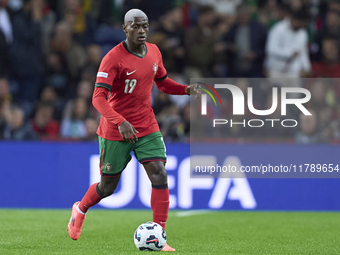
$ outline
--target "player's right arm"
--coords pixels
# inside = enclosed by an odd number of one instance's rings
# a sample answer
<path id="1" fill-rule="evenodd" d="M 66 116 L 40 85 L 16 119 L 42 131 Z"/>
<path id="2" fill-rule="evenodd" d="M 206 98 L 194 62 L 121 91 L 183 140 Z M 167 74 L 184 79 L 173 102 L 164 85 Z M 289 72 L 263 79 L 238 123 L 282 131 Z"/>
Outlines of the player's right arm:
<path id="1" fill-rule="evenodd" d="M 112 122 L 116 125 L 117 125 L 119 131 L 123 139 L 131 143 L 133 143 L 138 140 L 136 134 L 138 132 L 129 122 L 125 120 L 125 118 L 115 111 L 109 104 L 107 100 L 107 98 L 109 95 L 110 91 L 106 88 L 97 86 L 94 91 L 93 96 L 92 102 L 94 106 L 98 111 L 101 115 L 101 116 L 106 118 Z"/>
<path id="2" fill-rule="evenodd" d="M 101 116 L 106 118 L 117 126 L 120 133 L 123 139 L 133 144 L 137 139 L 136 133 L 138 132 L 123 116 L 118 113 L 112 108 L 107 100 L 110 93 L 113 82 L 118 72 L 118 68 L 113 60 L 112 54 L 108 53 L 103 59 L 99 68 L 96 81 L 95 88 L 93 95 L 92 102 L 94 106 L 101 115 Z"/>

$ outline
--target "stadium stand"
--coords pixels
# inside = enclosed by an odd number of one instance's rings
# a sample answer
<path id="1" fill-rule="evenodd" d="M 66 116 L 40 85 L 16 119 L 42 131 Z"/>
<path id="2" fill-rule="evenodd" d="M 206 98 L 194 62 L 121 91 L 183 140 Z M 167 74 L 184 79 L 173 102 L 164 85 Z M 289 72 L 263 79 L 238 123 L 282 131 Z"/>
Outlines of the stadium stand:
<path id="1" fill-rule="evenodd" d="M 149 42 L 156 43 L 162 52 L 164 64 L 170 77 L 179 82 L 189 84 L 191 78 L 210 77 L 280 78 L 290 76 L 289 70 L 294 70 L 294 78 L 315 78 L 300 85 L 312 91 L 312 100 L 307 107 L 315 113 L 311 119 L 296 115 L 301 121 L 301 128 L 288 131 L 264 129 L 251 136 L 242 130 L 229 130 L 230 134 L 229 142 L 244 142 L 331 143 L 340 143 L 340 85 L 336 82 L 340 75 L 339 51 L 340 35 L 340 0 L 322 1 L 292 0 L 250 0 L 220 1 L 178 0 L 152 1 L 122 0 L 118 1 L 96 0 L 0 0 L 0 139 L 23 139 L 95 141 L 94 131 L 100 117 L 90 103 L 97 70 L 102 57 L 113 47 L 122 41 L 125 37 L 121 29 L 123 13 L 132 8 L 140 8 L 146 12 L 150 18 Z M 188 100 L 162 94 L 155 89 L 152 94 L 152 103 L 164 137 L 167 142 L 187 142 L 189 138 L 190 112 Z M 279 40 L 280 30 L 290 32 L 284 26 L 290 14 L 303 13 L 308 21 L 304 33 L 308 35 L 308 42 L 300 51 L 306 53 L 305 65 L 290 68 L 289 63 L 265 64 L 272 59 L 271 40 Z M 271 96 L 269 87 L 261 87 L 253 104 L 264 108 L 270 105 Z M 272 69 L 276 66 L 284 65 L 281 73 Z M 292 56 L 302 58 L 302 53 L 292 51 Z M 240 81 L 239 88 L 246 89 L 248 85 Z M 335 78 L 330 82 L 323 78 Z"/>

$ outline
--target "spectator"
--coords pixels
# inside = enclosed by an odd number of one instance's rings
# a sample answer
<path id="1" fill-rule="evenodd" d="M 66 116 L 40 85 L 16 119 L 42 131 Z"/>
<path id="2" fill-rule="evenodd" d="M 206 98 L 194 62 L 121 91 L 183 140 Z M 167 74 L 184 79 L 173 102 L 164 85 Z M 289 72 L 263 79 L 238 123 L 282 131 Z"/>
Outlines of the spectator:
<path id="1" fill-rule="evenodd" d="M 25 119 L 24 112 L 20 107 L 12 105 L 9 110 L 6 114 L 6 126 L 3 135 L 4 139 L 9 140 L 34 140 L 38 139 L 38 137 L 36 133 L 32 130 L 31 126 L 27 123 L 25 123 Z"/>
<path id="2" fill-rule="evenodd" d="M 98 122 L 93 118 L 87 118 L 85 122 L 86 132 L 86 136 L 82 139 L 85 141 L 99 142 L 98 141 L 98 135 L 96 134 L 98 127 Z"/>
<path id="3" fill-rule="evenodd" d="M 51 50 L 59 54 L 62 60 L 66 65 L 70 75 L 70 77 L 74 82 L 79 78 L 80 72 L 84 65 L 86 60 L 86 56 L 84 48 L 72 39 L 72 31 L 70 25 L 64 21 L 57 24 L 56 27 L 55 34 L 51 42 Z"/>
<path id="4" fill-rule="evenodd" d="M 10 48 L 10 57 L 12 65 L 11 68 L 11 84 L 14 89 L 14 95 L 22 100 L 26 104 L 25 109 L 26 113 L 31 111 L 26 109 L 31 107 L 37 99 L 43 73 L 42 53 L 41 40 L 41 23 L 43 16 L 43 6 L 41 0 L 25 0 L 23 4 L 23 8 L 14 14 L 12 19 L 13 33 L 14 38 L 12 46 Z"/>
<path id="5" fill-rule="evenodd" d="M 124 13 L 130 9 L 135 8 L 143 10 L 144 12 L 148 14 L 149 21 L 152 23 L 158 21 L 160 17 L 173 7 L 175 1 L 171 0 L 165 1 L 143 0 L 144 1 L 136 0 L 125 0 L 124 3 L 123 13 Z"/>
<path id="6" fill-rule="evenodd" d="M 64 117 L 61 124 L 61 128 L 60 133 L 62 137 L 77 138 L 84 138 L 86 135 L 86 128 L 85 121 L 87 117 L 88 108 L 87 105 L 86 100 L 83 98 L 77 98 L 73 109 L 72 114 L 70 117 Z"/>
<path id="7" fill-rule="evenodd" d="M 92 85 L 92 87 L 94 83 L 95 84 L 97 74 L 98 70 L 99 69 L 94 69 L 93 66 L 87 65 L 87 67 L 86 65 L 82 71 L 81 70 L 81 75 L 79 79 L 80 81 L 83 80 L 89 81 Z"/>
<path id="8" fill-rule="evenodd" d="M 184 69 L 184 60 L 185 55 L 184 44 L 184 36 L 185 32 L 183 29 L 183 13 L 180 7 L 175 9 L 168 11 L 165 15 L 161 17 L 160 22 L 160 27 L 151 35 L 150 42 L 153 42 L 158 45 L 159 48 L 162 53 L 163 61 L 164 65 L 167 66 L 167 70 L 178 72 L 182 72 Z"/>
<path id="9" fill-rule="evenodd" d="M 96 77 L 103 55 L 100 46 L 96 44 L 90 44 L 86 49 L 86 62 L 84 67 L 82 70 L 80 79 L 90 81 L 92 85 L 93 84 L 95 83 Z"/>
<path id="10" fill-rule="evenodd" d="M 60 54 L 56 52 L 51 52 L 47 55 L 46 60 L 46 67 L 44 80 L 46 85 L 49 86 L 53 87 L 59 94 L 65 94 L 68 88 L 69 81 L 70 75 L 67 64 L 66 59 Z"/>
<path id="11" fill-rule="evenodd" d="M 208 5 L 214 8 L 214 11 L 223 15 L 230 16 L 234 16 L 237 8 L 242 2 L 242 0 L 230 0 L 226 1 L 214 0 L 192 0 L 190 1 L 201 5 Z"/>
<path id="12" fill-rule="evenodd" d="M 229 57 L 227 58 L 228 62 L 229 77 L 262 77 L 263 73 L 262 68 L 264 56 L 264 51 L 266 40 L 266 30 L 260 23 L 250 20 L 250 11 L 248 6 L 242 5 L 237 10 L 237 17 L 236 22 L 225 36 L 225 41 L 227 48 Z"/>
<path id="13" fill-rule="evenodd" d="M 184 135 L 187 137 L 191 136 L 190 135 L 190 103 L 187 103 L 184 107 L 182 111 L 181 110 L 181 115 L 182 121 L 184 126 L 183 127 Z"/>
<path id="14" fill-rule="evenodd" d="M 8 47 L 6 41 L 6 39 L 2 31 L 0 29 L 0 77 L 2 77 L 6 75 L 7 74 L 8 62 L 8 55 L 7 57 L 8 51 Z M 1 9 L 0 11 L 1 13 Z"/>
<path id="15" fill-rule="evenodd" d="M 85 10 L 83 11 L 90 12 L 91 16 L 96 20 L 96 22 L 102 25 L 111 25 L 124 19 L 124 15 L 122 12 L 122 5 L 127 1 L 121 1 L 103 0 L 97 1 L 99 0 L 89 0 L 85 3 L 89 6 L 88 7 L 83 9 Z"/>
<path id="16" fill-rule="evenodd" d="M 7 44 L 10 45 L 13 41 L 13 30 L 9 12 L 7 8 L 8 0 L 0 0 L 0 30 L 2 34 L 5 38 Z"/>
<path id="17" fill-rule="evenodd" d="M 331 0 L 329 1 L 328 2 L 328 9 L 329 11 L 333 11 L 339 14 L 340 14 L 340 2 L 337 0 Z"/>
<path id="18" fill-rule="evenodd" d="M 307 1 L 303 0 L 291 0 L 290 3 L 290 9 L 294 11 L 298 11 L 300 10 L 308 7 L 307 5 Z"/>
<path id="19" fill-rule="evenodd" d="M 66 118 L 71 118 L 73 112 L 78 98 L 81 98 L 85 100 L 87 109 L 88 109 L 88 112 L 86 112 L 86 115 L 90 117 L 95 118 L 99 117 L 97 110 L 93 107 L 92 103 L 92 99 L 93 89 L 94 88 L 93 84 L 89 81 L 85 80 L 81 80 L 78 85 L 77 90 L 77 98 L 68 100 L 64 108 L 63 117 Z"/>
<path id="20" fill-rule="evenodd" d="M 0 0 L 0 77 L 4 76 L 8 74 L 9 58 L 8 54 L 9 46 L 12 43 L 13 39 L 13 33 L 12 26 L 9 13 L 8 12 L 6 8 L 6 7 L 8 0 Z"/>
<path id="21" fill-rule="evenodd" d="M 178 112 L 179 112 L 176 104 L 171 101 L 168 94 L 162 93 L 164 92 L 159 92 L 153 106 L 154 111 L 157 120 L 160 126 L 160 129 L 164 137 L 165 141 L 184 141 L 184 125 Z"/>
<path id="22" fill-rule="evenodd" d="M 43 9 L 41 27 L 41 36 L 42 50 L 45 55 L 49 53 L 50 49 L 50 43 L 54 26 L 56 22 L 56 15 L 54 11 L 50 8 L 47 2 L 47 0 L 41 0 L 42 7 Z"/>
<path id="23" fill-rule="evenodd" d="M 33 4 L 40 5 L 41 5 L 43 10 L 42 14 L 41 27 L 41 36 L 43 53 L 45 54 L 48 53 L 50 46 L 50 41 L 52 30 L 56 20 L 56 16 L 55 12 L 51 9 L 49 4 L 50 0 L 40 0 L 42 1 L 37 1 Z M 8 7 L 13 11 L 11 12 L 16 12 L 22 9 L 24 0 L 9 0 Z"/>
<path id="24" fill-rule="evenodd" d="M 47 86 L 43 88 L 43 89 L 40 96 L 39 104 L 48 105 L 49 105 L 53 106 L 53 110 L 54 114 L 53 115 L 53 119 L 55 119 L 59 121 L 61 118 L 62 112 L 64 105 L 64 103 L 62 99 L 59 99 L 58 95 L 55 90 L 54 87 L 50 86 Z"/>
<path id="25" fill-rule="evenodd" d="M 70 25 L 74 40 L 79 44 L 85 47 L 90 44 L 94 42 L 93 34 L 95 33 L 96 28 L 96 24 L 93 18 L 89 14 L 84 12 L 81 4 L 81 0 L 63 0 L 63 4 L 64 8 L 62 15 L 63 17 L 63 21 L 66 21 Z"/>
<path id="26" fill-rule="evenodd" d="M 92 96 L 94 87 L 92 83 L 86 80 L 81 80 L 78 85 L 77 94 L 78 97 L 82 97 L 83 98 L 88 102 L 88 106 L 92 105 L 91 104 Z"/>
<path id="27" fill-rule="evenodd" d="M 321 132 L 320 134 L 321 136 L 321 141 L 329 143 L 330 142 L 335 138 L 335 134 L 333 124 L 333 120 L 334 108 L 327 106 L 325 106 L 319 110 L 318 115 L 319 124 Z"/>
<path id="28" fill-rule="evenodd" d="M 270 28 L 276 23 L 281 20 L 286 16 L 287 16 L 287 10 L 286 6 L 282 5 L 278 1 L 274 0 L 266 0 L 262 1 L 258 1 L 257 19 L 260 24 L 261 24 L 268 29 Z"/>
<path id="29" fill-rule="evenodd" d="M 310 88 L 311 95 L 311 99 L 308 105 L 308 106 L 313 108 L 315 111 L 319 111 L 320 109 L 328 106 L 332 107 L 335 106 L 336 101 L 335 96 L 335 94 L 333 90 L 331 90 L 331 80 L 329 79 L 315 79 L 311 85 Z"/>
<path id="30" fill-rule="evenodd" d="M 87 57 L 86 62 L 87 60 L 86 65 L 90 66 L 94 69 L 98 70 L 100 64 L 103 57 L 103 55 L 99 46 L 100 45 L 94 44 L 90 44 L 86 49 L 86 55 Z"/>
<path id="31" fill-rule="evenodd" d="M 154 112 L 156 116 L 160 114 L 173 104 L 169 98 L 169 95 L 160 91 L 158 93 L 155 101 L 153 105 Z"/>
<path id="32" fill-rule="evenodd" d="M 207 116 L 200 115 L 201 106 L 199 100 L 194 100 L 189 103 L 185 105 L 181 113 L 183 120 L 182 119 L 183 126 L 183 130 L 187 140 L 190 138 L 190 141 L 206 141 L 206 133 L 211 137 L 215 136 L 220 131 L 216 128 L 213 128 L 210 121 L 207 121 L 207 119 L 214 119 L 213 111 L 209 110 L 209 103 L 207 109 Z"/>
<path id="33" fill-rule="evenodd" d="M 301 129 L 296 135 L 295 139 L 296 143 L 309 144 L 317 143 L 321 142 L 321 137 L 319 131 L 318 133 L 318 129 L 317 122 L 318 124 L 317 113 L 313 110 L 309 110 L 312 115 L 305 115 L 301 112 L 299 119 L 300 119 L 299 124 L 300 122 Z"/>
<path id="34" fill-rule="evenodd" d="M 10 104 L 11 100 L 11 97 L 9 83 L 7 79 L 5 78 L 0 78 L 0 106 L 4 103 L 9 102 Z"/>
<path id="35" fill-rule="evenodd" d="M 214 61 L 214 57 L 213 46 L 218 40 L 220 35 L 216 33 L 216 14 L 211 6 L 202 6 L 199 10 L 198 25 L 189 29 L 186 34 L 185 44 L 185 48 L 187 55 L 187 72 L 189 72 L 188 76 L 191 77 L 211 77 L 212 73 L 211 67 L 212 67 Z"/>
<path id="36" fill-rule="evenodd" d="M 340 73 L 339 50 L 339 45 L 338 40 L 335 39 L 337 38 L 329 37 L 325 37 L 322 41 L 322 61 L 312 63 L 312 73 L 313 77 L 321 77 L 338 78 L 340 77 Z"/>
<path id="37" fill-rule="evenodd" d="M 163 116 L 163 119 L 161 127 L 161 131 L 163 135 L 166 142 L 173 142 L 184 141 L 184 123 L 183 125 L 180 115 L 179 117 L 177 106 L 173 103 L 167 110 L 167 112 L 165 116 Z"/>
<path id="38" fill-rule="evenodd" d="M 339 143 L 340 141 L 340 103 L 338 99 L 338 102 L 336 106 L 335 107 L 335 111 L 334 120 L 333 120 L 331 125 L 334 131 L 334 137 Z"/>
<path id="39" fill-rule="evenodd" d="M 8 80 L 4 78 L 0 78 L 0 139 L 3 139 L 3 136 L 4 130 L 6 126 L 6 114 L 8 111 L 11 101 L 11 97 L 10 93 Z"/>
<path id="40" fill-rule="evenodd" d="M 292 12 L 291 11 L 290 16 L 279 22 L 269 31 L 266 47 L 266 51 L 267 57 L 265 65 L 268 77 L 281 79 L 284 78 L 296 78 L 305 76 L 306 73 L 310 72 L 311 67 L 308 52 L 308 39 L 307 32 L 305 28 L 308 20 L 308 14 L 303 10 Z"/>
<path id="41" fill-rule="evenodd" d="M 340 40 L 340 13 L 338 13 L 334 11 L 328 11 L 326 15 L 325 24 L 323 28 L 315 35 L 315 41 L 312 45 L 311 50 L 312 48 L 311 56 L 314 62 L 315 61 L 322 61 L 323 45 L 323 40 L 326 38 L 333 38 L 338 41 Z"/>
<path id="42" fill-rule="evenodd" d="M 16 11 L 20 10 L 21 9 L 23 4 L 23 0 L 8 0 L 8 6 L 11 10 Z"/>
<path id="43" fill-rule="evenodd" d="M 58 138 L 59 130 L 59 123 L 55 120 L 53 120 L 53 113 L 54 109 L 52 105 L 46 104 L 41 104 L 38 108 L 35 114 L 34 118 L 31 122 L 32 128 L 38 135 L 40 139 L 47 140 L 54 140 Z"/>

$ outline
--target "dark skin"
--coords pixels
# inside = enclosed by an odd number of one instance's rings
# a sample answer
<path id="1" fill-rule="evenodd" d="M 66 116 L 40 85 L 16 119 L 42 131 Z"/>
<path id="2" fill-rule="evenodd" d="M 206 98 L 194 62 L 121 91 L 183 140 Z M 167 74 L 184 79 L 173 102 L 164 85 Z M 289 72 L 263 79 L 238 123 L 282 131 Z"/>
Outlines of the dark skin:
<path id="1" fill-rule="evenodd" d="M 123 29 L 126 35 L 126 40 L 128 48 L 133 52 L 140 55 L 144 55 L 145 53 L 145 42 L 147 38 L 149 30 L 149 26 L 148 19 L 145 15 L 144 17 L 134 17 L 133 20 L 128 21 L 123 25 Z"/>
<path id="2" fill-rule="evenodd" d="M 140 55 L 145 55 L 145 43 L 149 31 L 149 27 L 148 20 L 147 16 L 137 11 L 135 15 L 127 20 L 125 20 L 125 24 L 123 25 L 123 29 L 126 35 L 126 42 L 129 49 L 133 52 Z M 151 161 L 143 164 L 152 185 L 155 186 L 163 185 L 167 184 L 167 174 L 165 168 L 165 163 L 161 161 Z M 111 196 L 115 190 L 118 184 L 120 179 L 120 175 L 110 178 L 101 176 L 101 180 L 98 187 L 103 197 Z M 123 139 L 127 142 L 131 143 L 135 143 L 138 139 L 136 134 L 139 133 L 128 121 L 124 121 L 117 127 Z M 188 95 L 192 94 L 198 96 L 200 95 L 200 91 L 195 83 L 186 87 L 185 91 Z"/>
<path id="3" fill-rule="evenodd" d="M 167 184 L 167 174 L 165 168 L 165 163 L 161 161 L 153 161 L 142 164 L 144 167 L 150 180 L 152 185 L 157 185 L 155 186 Z M 120 175 L 111 178 L 107 177 L 101 176 L 101 180 L 98 187 L 100 191 L 103 198 L 112 195 L 117 187 L 118 184 L 120 179 Z"/>
<path id="4" fill-rule="evenodd" d="M 148 36 L 149 28 L 148 20 L 147 16 L 140 15 L 135 17 L 131 20 L 128 21 L 123 25 L 123 29 L 126 35 L 126 40 L 128 48 L 133 52 L 140 55 L 145 55 L 145 42 Z M 138 132 L 128 121 L 124 121 L 118 128 L 121 135 L 124 140 L 130 143 L 135 143 L 138 139 L 136 134 Z M 186 94 L 190 95 L 191 94 L 199 96 L 201 90 L 197 89 L 197 84 L 192 84 L 187 86 L 185 90 Z"/>

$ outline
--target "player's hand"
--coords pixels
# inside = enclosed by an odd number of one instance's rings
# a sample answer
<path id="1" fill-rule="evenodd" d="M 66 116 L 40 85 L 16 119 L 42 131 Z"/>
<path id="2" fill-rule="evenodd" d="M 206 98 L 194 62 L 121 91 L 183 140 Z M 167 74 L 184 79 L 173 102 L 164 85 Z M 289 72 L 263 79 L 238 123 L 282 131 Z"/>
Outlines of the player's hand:
<path id="1" fill-rule="evenodd" d="M 189 95 L 195 95 L 195 97 L 196 99 L 200 97 L 201 95 L 201 88 L 200 90 L 198 84 L 194 83 L 196 84 L 192 84 L 186 87 L 185 92 Z"/>
<path id="2" fill-rule="evenodd" d="M 140 133 L 127 121 L 123 121 L 118 127 L 118 129 L 121 135 L 124 140 L 130 143 L 134 143 L 139 140 L 138 139 L 136 135 L 136 133 Z"/>

